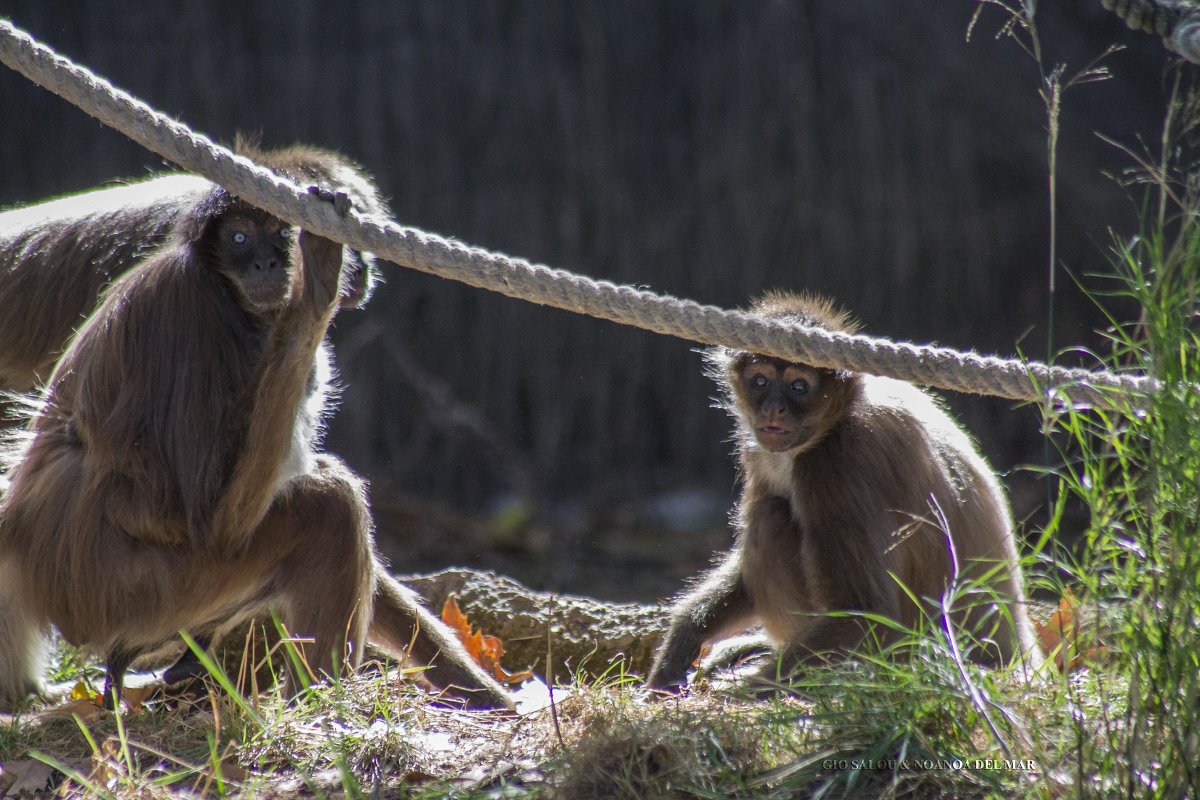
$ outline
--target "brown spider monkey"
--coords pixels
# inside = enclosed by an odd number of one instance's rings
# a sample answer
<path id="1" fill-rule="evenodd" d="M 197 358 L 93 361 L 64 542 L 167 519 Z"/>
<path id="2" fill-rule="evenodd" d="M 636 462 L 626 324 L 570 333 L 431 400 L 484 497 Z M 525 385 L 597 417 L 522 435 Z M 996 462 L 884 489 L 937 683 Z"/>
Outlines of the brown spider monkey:
<path id="1" fill-rule="evenodd" d="M 103 289 L 164 243 L 177 222 L 216 187 L 204 177 L 182 173 L 169 173 L 0 212 L 0 342 L 0 392 L 27 392 L 46 379 L 74 331 L 93 310 Z M 261 148 L 254 140 L 239 136 L 234 146 L 237 152 L 301 184 L 311 183 L 344 193 L 360 213 L 390 218 L 390 212 L 376 183 L 360 166 L 340 153 L 301 144 L 272 150 Z M 342 257 L 341 307 L 364 307 L 378 278 L 372 254 L 345 247 Z M 188 650 L 164 674 L 165 683 L 177 683 L 206 673 L 199 661 Z M 22 415 L 9 411 L 11 419 L 0 418 L 0 428 L 12 425 Z M 7 479 L 0 474 L 0 497 L 6 489 Z M 206 649 L 211 642 L 200 636 L 199 645 Z"/>
<path id="2" fill-rule="evenodd" d="M 663 689 L 681 685 L 703 642 L 760 622 L 777 650 L 778 662 L 767 663 L 753 680 L 761 686 L 770 685 L 780 666 L 785 676 L 813 658 L 844 654 L 863 644 L 868 626 L 862 616 L 826 616 L 827 612 L 862 612 L 884 616 L 911 627 L 924 610 L 910 600 L 901 584 L 919 598 L 939 598 L 956 576 L 983 578 L 990 593 L 954 610 L 953 621 L 977 638 L 972 657 L 989 665 L 1022 657 L 1031 666 L 1041 659 L 1027 611 L 1009 507 L 998 481 L 969 437 L 934 398 L 904 381 L 817 367 L 719 346 L 706 352 L 709 374 L 718 381 L 735 424 L 743 489 L 734 518 L 738 536 L 733 548 L 674 603 L 669 630 L 647 679 L 649 687 Z M 858 326 L 826 300 L 777 292 L 761 299 L 750 312 L 765 317 L 853 334 Z"/>
<path id="3" fill-rule="evenodd" d="M 305 658 L 317 676 L 359 665 L 367 639 L 428 666 L 422 676 L 430 683 L 479 707 L 511 707 L 507 693 L 472 661 L 452 633 L 386 572 L 376 553 L 362 483 L 339 461 L 316 450 L 329 370 L 324 335 L 344 293 L 342 246 L 303 231 L 294 236 L 284 223 L 214 186 L 192 209 L 180 215 L 165 245 L 114 282 L 61 357 L 48 382 L 0 508 L 0 699 L 9 704 L 38 687 L 38 657 L 47 627 L 53 624 L 68 642 L 104 652 L 113 703 L 130 659 L 187 629 L 205 637 L 233 622 L 273 609 L 292 633 L 313 638 Z M 299 675 L 290 673 L 289 689 L 299 689 Z"/>

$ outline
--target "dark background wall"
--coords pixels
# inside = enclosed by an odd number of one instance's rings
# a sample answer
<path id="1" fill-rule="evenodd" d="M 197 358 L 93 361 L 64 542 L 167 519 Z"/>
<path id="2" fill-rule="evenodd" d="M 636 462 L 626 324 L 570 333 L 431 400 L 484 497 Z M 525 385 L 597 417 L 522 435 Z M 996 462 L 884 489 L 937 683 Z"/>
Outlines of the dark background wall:
<path id="1" fill-rule="evenodd" d="M 219 140 L 258 131 L 268 146 L 302 141 L 338 149 L 363 163 L 378 179 L 399 221 L 549 264 L 723 306 L 738 306 L 767 288 L 810 289 L 833 295 L 860 315 L 869 333 L 1006 354 L 1047 352 L 1046 125 L 1034 63 L 1011 41 L 993 38 L 1003 19 L 993 6 L 969 43 L 964 36 L 975 4 L 969 1 L 587 0 L 569 3 L 487 0 L 325 3 L 252 0 L 195 2 L 0 0 L 0 14 L 145 100 Z M 691 344 L 535 306 L 392 267 L 370 308 L 338 319 L 336 337 L 345 392 L 327 444 L 372 480 L 378 507 L 402 507 L 409 516 L 381 519 L 381 538 L 402 536 L 447 508 L 487 515 L 515 495 L 547 514 L 551 531 L 575 529 L 568 554 L 543 542 L 515 559 L 528 579 L 586 592 L 569 578 L 606 528 L 633 526 L 661 531 L 656 547 L 672 549 L 662 514 L 698 512 L 685 526 L 719 528 L 734 487 L 727 432 Z M 1110 174 L 1129 165 L 1096 131 L 1126 143 L 1157 141 L 1164 100 L 1164 54 L 1156 39 L 1128 32 L 1094 0 L 1039 4 L 1048 61 L 1079 69 L 1115 41 L 1129 46 L 1106 61 L 1116 78 L 1067 93 L 1062 132 L 1060 259 L 1087 284 L 1103 267 L 1109 228 L 1132 230 L 1131 204 Z M 0 71 L 0 205 L 29 201 L 163 168 L 157 158 L 8 70 Z M 1043 458 L 1036 412 L 997 401 L 952 395 L 949 400 L 1002 470 Z M 1102 316 L 1062 272 L 1052 343 L 1097 345 Z M 1041 495 L 1028 477 L 1009 472 L 1018 511 L 1027 515 Z M 450 538 L 432 559 L 492 562 L 477 541 L 456 554 Z M 529 570 L 529 552 L 552 554 L 543 571 Z M 421 498 L 421 512 L 397 498 Z"/>

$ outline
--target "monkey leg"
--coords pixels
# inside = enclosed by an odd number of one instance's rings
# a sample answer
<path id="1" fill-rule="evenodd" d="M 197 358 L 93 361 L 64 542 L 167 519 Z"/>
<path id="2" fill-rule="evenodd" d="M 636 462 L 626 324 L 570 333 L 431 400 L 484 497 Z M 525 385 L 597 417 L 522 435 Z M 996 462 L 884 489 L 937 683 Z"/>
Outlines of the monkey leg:
<path id="1" fill-rule="evenodd" d="M 468 707 L 483 709 L 510 709 L 515 707 L 509 694 L 472 659 L 454 633 L 423 606 L 415 594 L 390 576 L 381 564 L 376 562 L 377 582 L 373 617 L 370 626 L 370 638 L 395 654 L 401 654 L 426 667 L 421 674 L 423 679 L 449 695 L 463 700 Z"/>
<path id="2" fill-rule="evenodd" d="M 335 645 L 340 641 L 350 648 L 346 663 L 357 667 L 368 632 L 371 639 L 398 655 L 403 655 L 426 667 L 421 676 L 430 684 L 474 708 L 513 708 L 513 703 L 507 692 L 472 659 L 454 633 L 422 606 L 416 595 L 390 576 L 375 555 L 369 515 L 360 483 L 343 464 L 329 456 L 320 456 L 316 473 L 303 479 L 301 493 L 314 507 L 289 510 L 282 524 L 299 526 L 318 515 L 325 515 L 332 521 L 339 514 L 347 517 L 340 522 L 340 533 L 313 531 L 314 543 L 297 551 L 328 569 L 329 553 L 342 550 L 355 555 L 337 568 L 338 576 L 330 585 L 350 589 L 341 602 L 350 604 L 351 614 L 333 614 L 327 622 L 300 622 L 301 618 L 327 610 L 331 599 L 324 594 L 313 598 L 310 586 L 301 580 L 303 598 L 291 602 L 288 622 L 296 633 L 324 628 L 334 633 L 331 623 L 341 623 L 340 639 L 330 636 Z M 335 551 L 331 538 L 336 535 L 343 540 Z M 297 573 L 307 576 L 310 566 L 296 568 Z M 353 630 L 347 639 L 347 619 L 352 620 Z M 329 649 L 327 645 L 318 655 L 321 659 Z"/>
<path id="3" fill-rule="evenodd" d="M 855 615 L 810 618 L 812 622 L 802 637 L 781 647 L 774 656 L 747 677 L 746 684 L 752 691 L 771 692 L 786 688 L 783 684 L 801 674 L 805 669 L 816 665 L 834 663 L 856 652 L 886 647 L 897 639 L 898 634 L 893 629 Z"/>
<path id="4" fill-rule="evenodd" d="M 106 647 L 106 698 L 119 697 L 126 668 L 135 656 L 172 638 L 180 628 L 207 632 L 243 615 L 274 608 L 289 632 L 310 644 L 299 644 L 303 665 L 285 659 L 289 692 L 302 690 L 309 672 L 317 678 L 335 675 L 360 663 L 373 589 L 369 516 L 358 482 L 338 465 L 301 477 L 278 497 L 252 535 L 247 549 L 238 558 L 216 557 L 189 549 L 146 548 L 117 535 L 112 541 L 113 547 L 126 547 L 118 569 L 114 569 L 102 585 L 96 585 L 78 602 L 69 599 L 52 619 L 69 642 Z M 167 683 L 207 673 L 190 650 L 163 676 Z M 203 635 L 197 642 L 206 647 L 210 640 Z M 105 613 L 89 618 L 99 608 Z"/>
<path id="5" fill-rule="evenodd" d="M 336 459 L 321 455 L 315 472 L 304 477 L 278 502 L 259 533 L 266 540 L 288 535 L 299 543 L 281 564 L 277 584 L 286 588 L 278 606 L 290 632 L 315 639 L 315 648 L 306 650 L 307 667 L 316 675 L 333 674 L 338 666 L 358 667 L 368 635 L 394 653 L 405 655 L 427 668 L 421 674 L 429 683 L 476 708 L 513 708 L 513 702 L 503 688 L 474 662 L 452 631 L 421 606 L 415 595 L 388 575 L 375 555 L 370 519 L 360 482 Z M 321 592 L 313 592 L 314 580 L 322 582 Z"/>
<path id="6" fill-rule="evenodd" d="M 122 698 L 125 673 L 135 657 L 135 653 L 118 646 L 110 650 L 105 658 L 106 674 L 105 685 L 103 693 L 103 705 L 112 711 L 118 708 Z"/>
<path id="7" fill-rule="evenodd" d="M 163 672 L 163 683 L 167 685 L 173 685 L 207 676 L 208 672 L 195 653 L 189 646 L 174 663 Z M 193 639 L 199 648 L 206 651 L 210 649 L 212 641 L 210 636 L 197 636 Z"/>
<path id="8" fill-rule="evenodd" d="M 667 689 L 685 684 L 688 669 L 698 656 L 704 641 L 749 621 L 754 616 L 754 604 L 743 582 L 739 554 L 735 551 L 726 556 L 725 561 L 706 574 L 702 580 L 675 603 L 671 615 L 670 625 L 664 641 L 660 646 L 646 684 L 651 689 Z"/>
<path id="9" fill-rule="evenodd" d="M 0 710 L 7 710 L 16 706 L 24 697 L 41 693 L 40 673 L 46 659 L 47 646 L 44 626 L 35 619 L 15 596 L 11 598 L 5 596 L 4 585 L 0 583 Z M 0 582 L 5 580 L 4 570 L 0 568 Z"/>
<path id="10" fill-rule="evenodd" d="M 256 550 L 277 543 L 286 548 L 288 554 L 278 562 L 272 581 L 272 598 L 267 605 L 276 609 L 290 634 L 313 641 L 302 649 L 307 669 L 316 677 L 337 675 L 343 668 L 355 668 L 360 664 L 372 608 L 375 579 L 370 517 L 360 482 L 337 460 L 322 456 L 315 471 L 299 479 L 279 497 L 254 537 Z M 289 658 L 289 679 L 296 681 L 301 677 Z M 293 681 L 289 689 L 296 692 L 302 684 Z"/>

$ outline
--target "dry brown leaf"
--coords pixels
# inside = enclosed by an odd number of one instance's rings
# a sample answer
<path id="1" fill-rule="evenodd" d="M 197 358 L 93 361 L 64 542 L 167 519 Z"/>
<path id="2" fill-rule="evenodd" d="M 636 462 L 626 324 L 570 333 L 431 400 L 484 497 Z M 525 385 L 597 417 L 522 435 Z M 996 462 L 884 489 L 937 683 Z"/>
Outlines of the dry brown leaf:
<path id="1" fill-rule="evenodd" d="M 123 772 L 121 758 L 121 746 L 119 741 L 110 737 L 102 742 L 99 748 L 93 752 L 90 773 L 88 777 L 88 782 L 111 789 L 116 787 Z"/>
<path id="2" fill-rule="evenodd" d="M 454 630 L 473 659 L 498 680 L 516 684 L 524 681 L 533 676 L 531 671 L 510 673 L 501 666 L 500 660 L 504 653 L 504 642 L 498 637 L 486 634 L 473 628 L 469 620 L 459 607 L 455 595 L 451 594 L 445 601 L 441 614 L 442 621 Z"/>
<path id="3" fill-rule="evenodd" d="M 418 769 L 407 771 L 402 777 L 402 781 L 407 784 L 423 784 L 437 779 L 437 775 Z"/>
<path id="4" fill-rule="evenodd" d="M 47 709 L 35 715 L 36 719 L 51 719 L 65 717 L 78 716 L 83 719 L 93 718 L 103 710 L 101 696 L 95 692 L 82 680 L 75 684 L 66 702 L 61 705 Z"/>
<path id="5" fill-rule="evenodd" d="M 251 776 L 250 772 L 235 761 L 231 756 L 221 761 L 220 765 L 222 780 L 226 782 L 239 783 L 243 783 Z"/>
<path id="6" fill-rule="evenodd" d="M 148 684 L 137 687 L 126 687 L 122 693 L 122 701 L 129 712 L 134 713 L 141 711 L 146 701 L 159 687 L 154 684 Z"/>
<path id="7" fill-rule="evenodd" d="M 52 768 L 43 762 L 32 759 L 17 759 L 0 764 L 0 798 L 6 797 L 27 796 L 45 792 L 49 785 L 54 772 Z"/>

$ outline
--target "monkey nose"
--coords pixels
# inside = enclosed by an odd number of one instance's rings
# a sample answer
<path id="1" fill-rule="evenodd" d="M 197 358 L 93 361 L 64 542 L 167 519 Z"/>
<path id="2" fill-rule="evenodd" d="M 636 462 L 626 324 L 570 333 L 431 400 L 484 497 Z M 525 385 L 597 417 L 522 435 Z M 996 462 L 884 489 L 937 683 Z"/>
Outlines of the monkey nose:
<path id="1" fill-rule="evenodd" d="M 279 264 L 278 259 L 270 258 L 271 259 L 255 260 L 253 263 L 253 269 L 257 272 L 265 272 L 277 269 Z"/>

